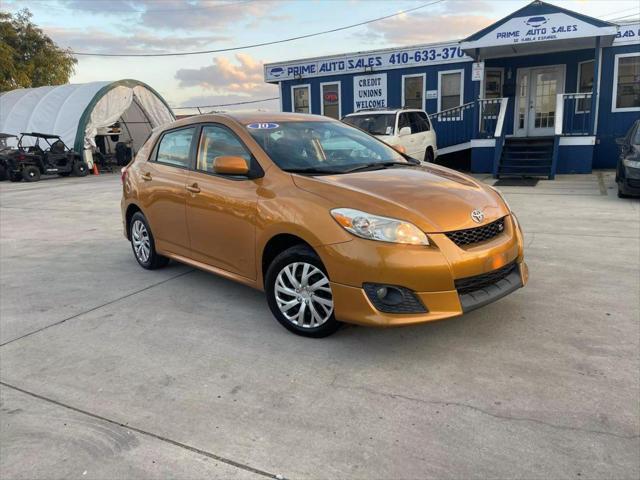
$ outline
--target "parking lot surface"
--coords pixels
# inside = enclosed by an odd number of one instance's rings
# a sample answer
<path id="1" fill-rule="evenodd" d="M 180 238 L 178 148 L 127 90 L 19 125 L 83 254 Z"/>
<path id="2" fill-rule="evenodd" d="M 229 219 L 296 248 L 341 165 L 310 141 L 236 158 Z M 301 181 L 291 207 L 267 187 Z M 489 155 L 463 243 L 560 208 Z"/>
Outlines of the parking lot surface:
<path id="1" fill-rule="evenodd" d="M 494 304 L 453 320 L 392 330 L 348 327 L 321 341 L 291 335 L 273 319 L 260 292 L 173 262 L 165 270 L 145 271 L 137 265 L 121 232 L 120 181 L 117 175 L 46 180 L 33 184 L 0 183 L 0 477 L 9 478 L 340 478 L 385 479 L 442 478 L 568 478 L 637 479 L 640 475 L 640 381 L 639 338 L 640 201 L 616 198 L 612 172 L 562 177 L 533 186 L 501 188 L 524 228 L 530 281 L 527 287 Z"/>

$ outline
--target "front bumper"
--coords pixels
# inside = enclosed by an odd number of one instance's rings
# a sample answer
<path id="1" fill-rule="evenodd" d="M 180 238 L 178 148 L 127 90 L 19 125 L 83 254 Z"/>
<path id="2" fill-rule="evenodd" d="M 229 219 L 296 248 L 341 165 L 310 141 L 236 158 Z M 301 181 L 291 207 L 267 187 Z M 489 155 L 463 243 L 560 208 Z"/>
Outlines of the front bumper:
<path id="1" fill-rule="evenodd" d="M 481 291 L 460 295 L 457 290 L 433 292 L 413 292 L 428 309 L 428 313 L 410 314 L 396 314 L 384 313 L 376 309 L 371 302 L 363 289 L 332 282 L 331 286 L 333 295 L 336 318 L 343 322 L 369 326 L 387 327 L 402 326 L 424 323 L 455 317 L 498 300 L 524 286 L 528 279 L 528 268 L 525 262 L 519 262 L 517 266 L 517 270 L 507 279 L 501 281 L 496 284 Z"/>
<path id="2" fill-rule="evenodd" d="M 629 167 L 625 165 L 622 171 L 622 178 L 618 178 L 618 182 L 622 193 L 629 195 L 640 196 L 640 169 Z"/>
<path id="3" fill-rule="evenodd" d="M 429 234 L 433 246 L 427 247 L 389 244 L 358 239 L 348 242 L 320 247 L 319 253 L 332 281 L 335 314 L 337 319 L 344 322 L 373 326 L 396 326 L 423 323 L 457 316 L 497 300 L 524 286 L 528 279 L 528 270 L 523 258 L 523 239 L 515 218 L 508 216 L 504 233 L 491 240 L 464 248 L 459 247 L 443 234 Z M 411 290 L 426 308 L 427 313 L 383 313 L 375 307 L 362 287 L 364 283 L 371 283 L 400 286 Z M 493 282 L 479 284 L 477 289 L 462 289 L 460 282 L 477 278 L 490 277 L 492 273 L 513 266 L 509 273 Z"/>

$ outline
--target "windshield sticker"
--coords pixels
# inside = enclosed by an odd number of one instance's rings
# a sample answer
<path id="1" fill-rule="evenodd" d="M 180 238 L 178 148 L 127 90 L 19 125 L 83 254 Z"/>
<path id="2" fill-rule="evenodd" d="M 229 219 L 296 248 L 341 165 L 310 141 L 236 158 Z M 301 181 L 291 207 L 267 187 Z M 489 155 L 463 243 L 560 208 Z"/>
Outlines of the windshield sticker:
<path id="1" fill-rule="evenodd" d="M 275 129 L 279 128 L 279 124 L 275 123 L 253 123 L 247 125 L 247 128 L 252 129 Z"/>
<path id="2" fill-rule="evenodd" d="M 393 131 L 393 127 L 391 126 L 387 126 L 386 129 L 386 135 L 392 135 Z"/>

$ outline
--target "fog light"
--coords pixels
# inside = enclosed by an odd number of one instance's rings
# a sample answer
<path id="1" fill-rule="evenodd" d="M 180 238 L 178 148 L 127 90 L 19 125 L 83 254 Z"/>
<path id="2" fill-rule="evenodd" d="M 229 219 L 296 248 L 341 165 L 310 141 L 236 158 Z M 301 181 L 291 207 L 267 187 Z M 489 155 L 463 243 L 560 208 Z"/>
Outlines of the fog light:
<path id="1" fill-rule="evenodd" d="M 385 285 L 366 283 L 362 286 L 371 302 L 377 310 L 387 313 L 403 313 L 407 314 L 414 313 L 426 313 L 428 311 L 417 296 L 410 290 L 404 287 L 389 285 Z"/>

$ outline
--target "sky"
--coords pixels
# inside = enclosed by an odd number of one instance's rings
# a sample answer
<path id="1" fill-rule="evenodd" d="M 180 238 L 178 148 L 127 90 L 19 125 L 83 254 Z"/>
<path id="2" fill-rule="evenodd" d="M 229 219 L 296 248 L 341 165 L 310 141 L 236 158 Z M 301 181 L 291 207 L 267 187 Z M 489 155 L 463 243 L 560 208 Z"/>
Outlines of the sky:
<path id="1" fill-rule="evenodd" d="M 33 14 L 32 21 L 42 28 L 59 46 L 81 52 L 114 53 L 147 53 L 178 52 L 225 48 L 261 43 L 349 25 L 420 6 L 434 0 L 0 0 L 0 10 L 10 13 L 27 7 Z M 529 3 L 521 0 L 444 0 L 437 4 L 378 22 L 343 31 L 281 44 L 222 53 L 160 58 L 130 58 L 80 57 L 70 83 L 133 78 L 153 86 L 172 106 L 216 105 L 278 96 L 278 87 L 263 82 L 263 63 L 458 39 L 470 35 Z M 629 21 L 640 18 L 640 2 L 636 0 L 557 0 L 550 3 L 604 20 Z M 279 101 L 275 100 L 251 105 L 252 109 L 278 110 Z"/>

